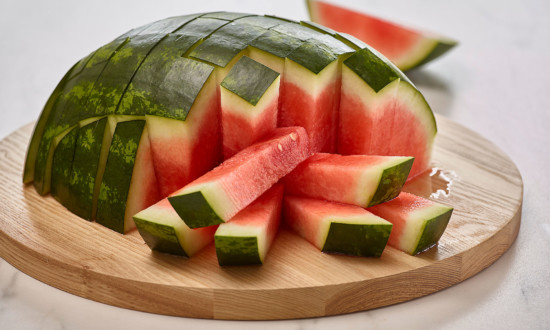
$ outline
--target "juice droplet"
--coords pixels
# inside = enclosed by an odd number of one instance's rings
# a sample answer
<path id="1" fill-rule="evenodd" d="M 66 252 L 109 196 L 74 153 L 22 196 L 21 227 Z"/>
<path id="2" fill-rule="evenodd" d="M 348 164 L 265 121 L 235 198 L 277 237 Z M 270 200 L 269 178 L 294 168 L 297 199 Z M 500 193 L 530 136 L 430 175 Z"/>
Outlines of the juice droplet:
<path id="1" fill-rule="evenodd" d="M 432 185 L 432 192 L 430 195 L 431 198 L 437 199 L 443 197 L 449 197 L 451 193 L 452 187 L 455 181 L 459 179 L 459 178 L 456 172 L 452 170 L 447 170 L 435 167 L 434 166 L 430 174 Z"/>

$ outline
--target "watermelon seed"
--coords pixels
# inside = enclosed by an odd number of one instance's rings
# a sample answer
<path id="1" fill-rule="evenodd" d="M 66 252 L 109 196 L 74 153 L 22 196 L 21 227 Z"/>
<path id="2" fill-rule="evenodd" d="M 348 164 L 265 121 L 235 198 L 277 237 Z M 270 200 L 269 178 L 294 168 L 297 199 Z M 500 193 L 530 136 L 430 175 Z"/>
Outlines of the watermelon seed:
<path id="1" fill-rule="evenodd" d="M 281 152 L 283 149 L 283 148 L 281 144 L 279 142 L 278 147 L 278 148 Z"/>
<path id="2" fill-rule="evenodd" d="M 297 135 L 295 133 L 291 133 L 290 136 L 290 138 L 294 141 L 298 140 L 297 139 Z"/>

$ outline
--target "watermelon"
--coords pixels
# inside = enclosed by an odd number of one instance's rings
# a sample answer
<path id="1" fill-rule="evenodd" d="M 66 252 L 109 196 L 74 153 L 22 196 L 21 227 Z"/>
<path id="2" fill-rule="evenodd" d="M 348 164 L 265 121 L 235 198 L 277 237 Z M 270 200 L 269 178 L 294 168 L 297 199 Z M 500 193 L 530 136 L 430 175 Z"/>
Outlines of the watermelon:
<path id="1" fill-rule="evenodd" d="M 131 230 L 135 221 L 132 216 L 161 200 L 174 209 L 170 219 L 181 218 L 180 222 L 191 228 L 224 223 L 243 210 L 314 151 L 352 155 L 401 156 L 403 160 L 415 157 L 411 177 L 427 169 L 436 129 L 434 116 L 421 94 L 399 69 L 372 48 L 351 36 L 311 22 L 296 22 L 282 18 L 238 13 L 217 12 L 173 17 L 148 24 L 125 33 L 81 60 L 69 70 L 46 103 L 29 144 L 23 180 L 27 183 L 33 182 L 38 194 L 52 193 L 57 200 L 79 216 L 123 233 Z M 158 224 L 160 220 L 143 216 L 135 219 L 150 220 L 140 231 L 153 246 L 180 242 L 179 227 L 173 222 Z M 237 109 L 250 126 L 238 126 L 227 114 Z M 190 238 L 185 251 L 195 251 L 203 244 Z M 262 122 L 257 123 L 246 109 L 261 113 Z M 232 149 L 222 165 L 224 143 Z M 373 204 L 365 200 L 363 206 Z"/>
<path id="2" fill-rule="evenodd" d="M 233 157 L 225 161 L 219 166 L 172 194 L 168 199 L 176 211 L 190 228 L 204 227 L 223 223 L 227 221 L 266 191 L 281 178 L 290 172 L 301 162 L 310 156 L 309 142 L 306 131 L 300 127 L 276 128 L 273 133 L 264 140 L 258 142 L 244 149 Z"/>
<path id="3" fill-rule="evenodd" d="M 157 182 L 152 162 L 149 139 L 145 120 L 139 119 L 119 122 L 113 134 L 103 174 L 97 177 L 101 179 L 97 200 L 97 212 L 95 216 L 96 222 L 101 224 L 120 233 L 124 233 L 135 227 L 132 216 L 139 211 L 153 204 L 160 199 Z"/>
<path id="4" fill-rule="evenodd" d="M 300 164 L 297 168 L 284 178 L 287 194 L 322 199 L 365 207 L 376 205 L 392 199 L 399 194 L 407 178 L 413 162 L 413 157 L 354 155 L 345 156 L 334 154 L 317 153 Z"/>
<path id="5" fill-rule="evenodd" d="M 180 218 L 174 210 L 167 199 L 167 197 L 134 215 L 133 219 L 140 235 L 152 250 L 164 253 L 186 257 L 190 257 L 207 245 L 213 241 L 217 226 L 190 229 Z"/>
<path id="6" fill-rule="evenodd" d="M 281 215 L 282 201 L 284 185 L 276 184 L 261 196 L 244 209 L 238 213 L 226 223 L 220 224 L 215 234 L 214 239 L 218 263 L 223 266 L 234 265 L 263 264 L 267 254 L 275 237 L 279 226 Z"/>
<path id="7" fill-rule="evenodd" d="M 393 68 L 384 61 L 370 48 L 365 48 L 356 52 L 345 60 L 342 67 L 342 87 L 339 118 L 338 151 L 342 154 L 370 154 L 381 155 L 410 156 L 416 158 L 410 173 L 411 178 L 429 169 L 432 147 L 437 131 L 435 117 L 421 93 L 401 73 Z M 369 68 L 377 68 L 376 73 L 367 75 L 365 68 L 368 64 Z"/>
<path id="8" fill-rule="evenodd" d="M 426 250 L 437 244 L 441 236 L 442 236 L 452 214 L 453 208 L 403 191 L 399 196 L 388 202 L 368 208 L 369 211 L 387 220 L 393 224 L 393 229 L 389 238 L 388 244 L 409 254 L 414 255 Z"/>
<path id="9" fill-rule="evenodd" d="M 283 215 L 285 223 L 299 235 L 311 243 L 318 249 L 324 252 L 369 257 L 380 257 L 388 241 L 392 227 L 391 223 L 358 206 L 336 203 L 323 200 L 293 196 L 284 196 Z"/>
<path id="10" fill-rule="evenodd" d="M 277 114 L 280 79 L 280 74 L 266 66 L 251 59 L 244 55 L 235 65 L 221 83 L 221 111 L 222 125 L 223 157 L 227 159 L 270 132 L 277 127 Z"/>
<path id="11" fill-rule="evenodd" d="M 418 67 L 439 57 L 447 52 L 455 46 L 457 42 L 449 38 L 437 35 L 433 33 L 424 32 L 379 18 L 323 1 L 313 0 L 307 0 L 310 19 L 332 29 L 353 35 L 378 50 L 404 71 Z"/>

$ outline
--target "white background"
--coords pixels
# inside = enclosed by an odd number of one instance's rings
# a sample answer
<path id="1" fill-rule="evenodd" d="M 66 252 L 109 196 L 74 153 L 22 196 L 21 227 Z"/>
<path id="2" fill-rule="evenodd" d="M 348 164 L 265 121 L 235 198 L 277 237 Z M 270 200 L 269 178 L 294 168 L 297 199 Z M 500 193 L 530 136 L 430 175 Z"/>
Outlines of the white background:
<path id="1" fill-rule="evenodd" d="M 524 202 L 521 229 L 516 242 L 505 255 L 489 268 L 463 283 L 429 296 L 389 307 L 341 316 L 301 320 L 261 322 L 238 322 L 203 320 L 169 317 L 126 310 L 90 301 L 50 287 L 27 276 L 0 259 L 0 329 L 128 329 L 175 328 L 206 329 L 331 329 L 335 328 L 480 329 L 550 329 L 550 218 L 547 211 L 550 194 L 548 170 L 550 162 L 550 70 L 547 65 L 550 60 L 550 2 L 546 0 L 441 1 L 431 0 L 372 0 L 352 1 L 340 0 L 342 4 L 459 39 L 460 45 L 446 56 L 408 75 L 426 97 L 434 110 L 478 132 L 504 150 L 518 166 L 524 181 Z M 301 1 L 181 1 L 146 1 L 136 0 L 114 1 L 64 1 L 0 0 L 0 139 L 37 118 L 47 98 L 63 75 L 77 60 L 131 28 L 170 16 L 199 12 L 224 10 L 276 15 L 299 20 L 308 19 L 305 3 Z"/>

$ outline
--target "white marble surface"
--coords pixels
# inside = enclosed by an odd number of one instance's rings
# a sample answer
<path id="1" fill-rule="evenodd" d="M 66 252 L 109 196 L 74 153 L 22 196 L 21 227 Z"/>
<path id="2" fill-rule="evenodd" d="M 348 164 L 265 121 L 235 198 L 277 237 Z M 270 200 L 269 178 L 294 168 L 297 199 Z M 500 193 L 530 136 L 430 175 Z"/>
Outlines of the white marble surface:
<path id="1" fill-rule="evenodd" d="M 234 322 L 167 317 L 122 309 L 90 301 L 53 288 L 25 275 L 0 258 L 0 329 L 148 329 L 152 328 L 229 329 L 332 329 L 336 327 L 363 329 L 367 328 L 450 329 L 550 329 L 550 219 L 546 211 L 550 194 L 550 181 L 547 170 L 550 162 L 550 99 L 548 63 L 550 59 L 550 3 L 546 0 L 441 1 L 431 0 L 372 0 L 354 1 L 341 0 L 348 5 L 451 36 L 459 40 L 461 45 L 445 57 L 410 75 L 436 111 L 478 132 L 501 147 L 516 163 L 524 179 L 524 205 L 521 229 L 516 242 L 505 255 L 489 268 L 460 284 L 423 298 L 384 308 L 342 316 L 300 320 L 257 322 Z M 130 28 L 161 18 L 186 13 L 221 10 L 274 14 L 295 19 L 307 19 L 306 7 L 302 1 L 143 1 L 139 0 L 109 1 L 99 0 L 91 2 L 60 0 L 56 1 L 0 0 L 0 138 L 36 118 L 48 96 L 66 70 L 80 58 Z"/>

